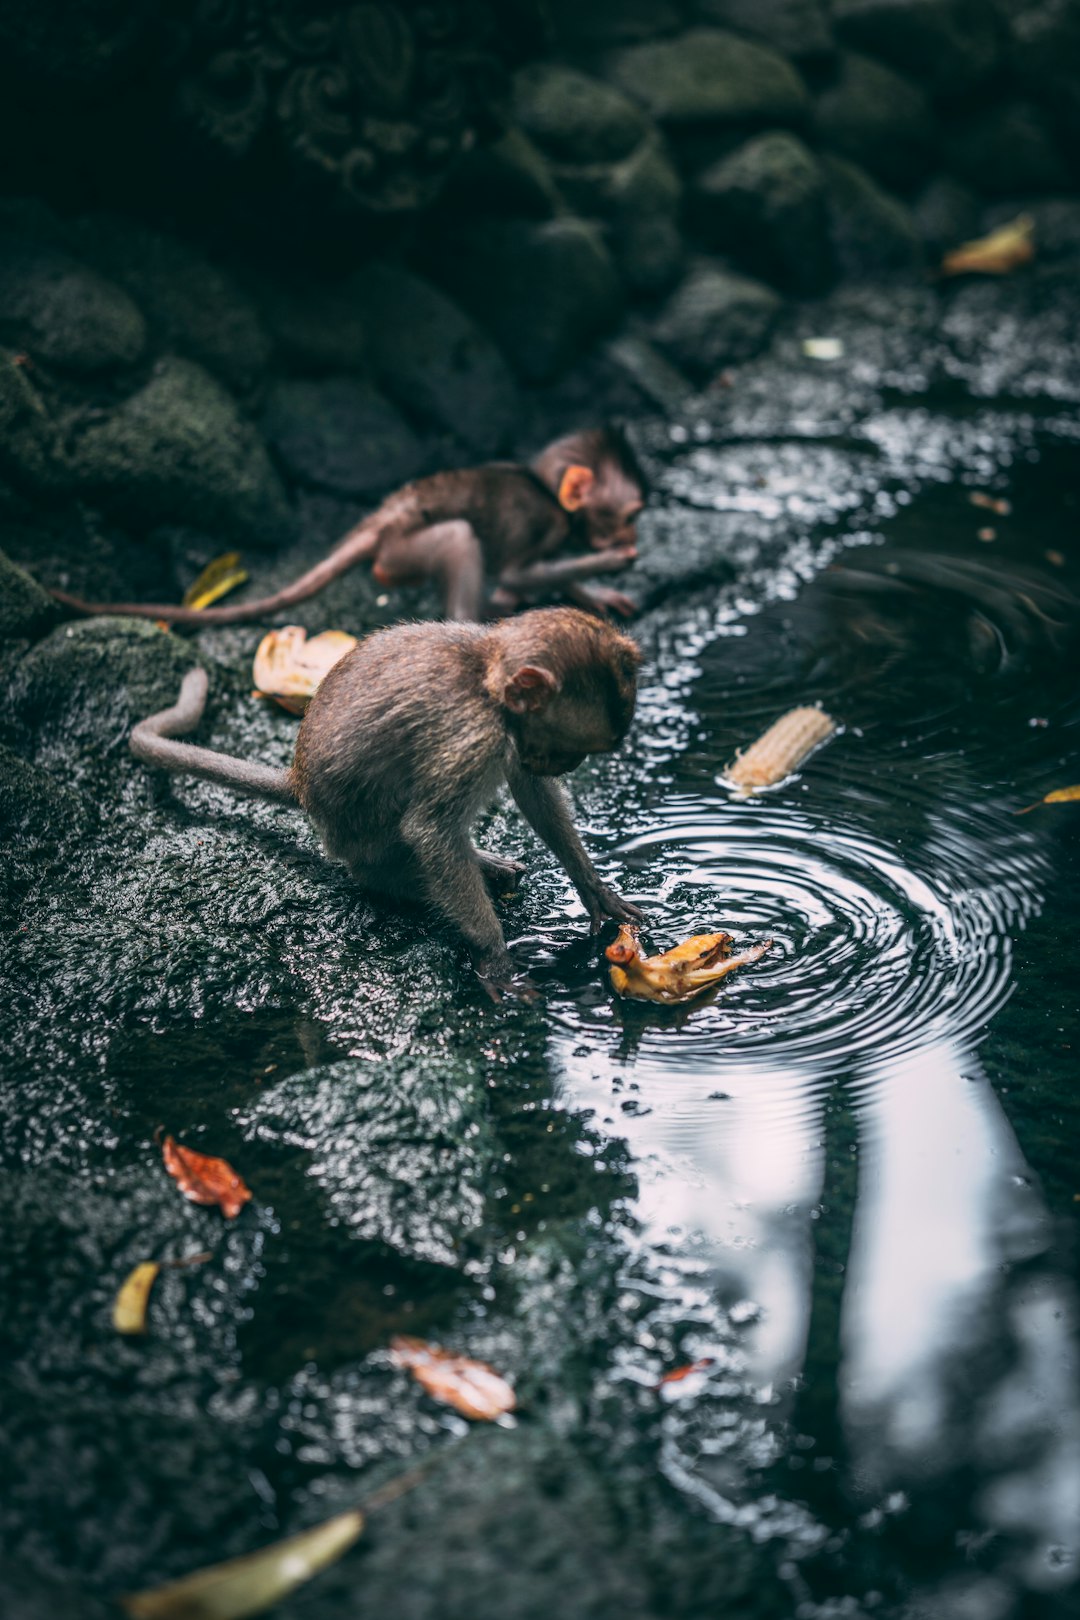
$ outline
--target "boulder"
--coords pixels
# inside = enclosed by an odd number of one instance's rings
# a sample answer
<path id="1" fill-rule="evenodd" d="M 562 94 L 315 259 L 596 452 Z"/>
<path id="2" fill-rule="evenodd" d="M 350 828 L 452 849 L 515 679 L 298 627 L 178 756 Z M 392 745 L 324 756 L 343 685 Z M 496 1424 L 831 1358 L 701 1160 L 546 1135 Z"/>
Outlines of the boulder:
<path id="1" fill-rule="evenodd" d="M 1007 197 L 1028 193 L 1054 193 L 1069 189 L 1070 172 L 1044 121 L 1039 109 L 1030 102 L 995 102 L 953 127 L 947 135 L 946 150 L 949 167 L 966 183 L 985 194 Z"/>
<path id="2" fill-rule="evenodd" d="M 791 291 L 810 295 L 824 290 L 832 275 L 823 171 L 818 161 L 801 140 L 785 132 L 772 132 L 749 141 L 698 177 L 692 192 L 691 219 L 706 244 L 725 253 Z"/>
<path id="3" fill-rule="evenodd" d="M 367 365 L 367 336 L 362 314 L 342 284 L 251 270 L 245 276 L 245 283 L 259 312 L 260 319 L 271 336 L 281 357 L 290 365 L 309 375 L 324 372 L 365 372 Z"/>
<path id="4" fill-rule="evenodd" d="M 833 0 L 832 8 L 835 31 L 846 44 L 880 58 L 926 87 L 931 94 L 944 100 L 960 98 L 987 78 L 998 63 L 1001 41 L 1001 21 L 996 7 L 985 0 Z"/>
<path id="5" fill-rule="evenodd" d="M 671 296 L 651 330 L 656 345 L 687 374 L 699 380 L 706 380 L 726 365 L 744 361 L 761 349 L 782 307 L 782 300 L 771 288 L 741 275 L 705 264 L 695 268 Z"/>
<path id="6" fill-rule="evenodd" d="M 64 251 L 0 234 L 0 339 L 43 363 L 76 374 L 96 374 L 124 368 L 138 360 L 146 342 L 146 328 L 142 315 L 125 291 Z"/>
<path id="7" fill-rule="evenodd" d="M 821 161 L 826 177 L 826 193 L 830 238 L 837 268 L 844 276 L 865 277 L 891 271 L 915 269 L 922 263 L 922 245 L 911 211 L 897 198 L 882 189 L 863 169 L 843 159 L 826 156 Z"/>
<path id="8" fill-rule="evenodd" d="M 514 81 L 513 111 L 519 125 L 532 140 L 556 162 L 588 164 L 613 162 L 628 156 L 644 139 L 649 124 L 638 106 L 614 87 L 574 69 L 555 63 L 535 63 L 519 72 Z"/>
<path id="9" fill-rule="evenodd" d="M 558 376 L 600 335 L 614 326 L 621 315 L 622 295 L 612 261 L 595 227 L 577 219 L 559 219 L 546 222 L 516 221 L 478 226 L 461 232 L 432 259 L 431 270 L 492 335 L 519 374 L 530 382 L 543 382 Z"/>
<path id="10" fill-rule="evenodd" d="M 857 52 L 844 52 L 837 61 L 834 75 L 815 101 L 813 127 L 819 142 L 838 155 L 858 163 L 889 187 L 908 187 L 920 178 L 931 165 L 939 136 L 934 115 L 926 94 L 913 83 L 885 65 Z"/>
<path id="11" fill-rule="evenodd" d="M 292 525 L 285 492 L 256 429 L 241 415 L 231 397 L 201 367 L 190 361 L 169 357 L 161 361 L 146 384 L 99 419 L 85 420 L 72 434 L 69 459 L 82 491 L 146 526 L 169 522 L 187 524 L 252 544 L 274 544 L 287 537 Z"/>
<path id="12" fill-rule="evenodd" d="M 131 293 L 146 317 L 156 344 L 197 361 L 227 386 L 245 395 L 262 380 L 270 361 L 271 343 L 250 301 L 231 275 L 212 264 L 189 244 L 119 216 L 91 215 L 78 222 L 79 238 L 87 258 Z"/>
<path id="13" fill-rule="evenodd" d="M 770 125 L 802 121 L 810 108 L 806 88 L 796 70 L 778 53 L 724 30 L 698 27 L 670 40 L 630 47 L 613 55 L 610 68 L 612 78 L 659 121 L 673 125 L 708 123 Z"/>
<path id="14" fill-rule="evenodd" d="M 830 56 L 834 48 L 831 25 L 825 0 L 693 0 L 693 13 L 704 22 L 713 23 L 755 40 L 797 61 L 815 63 Z"/>
<path id="15" fill-rule="evenodd" d="M 17 355 L 0 350 L 0 465 L 16 487 L 44 493 L 55 493 L 63 490 L 71 483 L 71 474 L 61 450 L 57 426 L 26 366 Z"/>
<path id="16" fill-rule="evenodd" d="M 1064 151 L 1072 156 L 1074 168 L 1080 174 L 1075 154 L 1080 151 L 1080 0 L 1028 0 L 1026 4 L 1011 5 L 1006 50 L 1009 64 L 1022 86 L 1049 120 Z"/>
<path id="17" fill-rule="evenodd" d="M 565 211 L 565 206 L 545 155 L 521 129 L 510 126 L 496 140 L 480 144 L 465 154 L 451 173 L 439 201 L 429 215 L 435 232 L 442 235 L 459 228 L 462 217 L 495 217 L 508 216 L 545 220 Z"/>
<path id="18" fill-rule="evenodd" d="M 334 377 L 314 380 L 293 379 L 277 383 L 269 395 L 260 421 L 267 439 L 290 477 L 299 483 L 345 495 L 370 495 L 406 482 L 420 472 L 425 460 L 423 446 L 392 403 L 371 384 L 357 378 Z"/>
<path id="19" fill-rule="evenodd" d="M 461 308 L 428 282 L 395 264 L 374 262 L 350 278 L 345 289 L 368 329 L 372 366 L 381 385 L 404 410 L 443 431 L 450 432 L 482 456 L 504 449 L 519 405 L 517 388 L 508 366 L 491 340 Z"/>
<path id="20" fill-rule="evenodd" d="M 684 186 L 658 138 L 644 141 L 631 156 L 619 164 L 560 167 L 556 172 L 561 189 L 578 210 L 607 222 L 609 246 L 622 278 L 633 291 L 649 296 L 669 287 L 683 266 L 684 248 L 678 221 Z"/>
<path id="21" fill-rule="evenodd" d="M 577 0 L 547 0 L 546 10 L 550 15 L 556 40 L 575 46 L 595 48 L 650 39 L 674 32 L 682 25 L 682 12 L 677 0 L 590 0 L 586 5 Z"/>
<path id="22" fill-rule="evenodd" d="M 0 551 L 0 640 L 33 639 L 51 627 L 59 617 L 59 606 L 31 576 Z"/>
<path id="23" fill-rule="evenodd" d="M 912 205 L 913 219 L 931 262 L 937 262 L 947 250 L 975 237 L 979 232 L 980 201 L 976 193 L 949 176 L 939 175 L 929 182 L 916 196 Z"/>
<path id="24" fill-rule="evenodd" d="M 44 873 L 62 866 L 70 841 L 84 832 L 93 820 L 90 802 L 63 780 L 38 767 L 8 747 L 0 743 L 0 845 L 4 850 L 4 859 L 0 864 L 0 921 L 7 931 L 16 927 L 18 902 L 32 885 L 40 885 Z M 4 1606 L 0 1610 L 6 1617 L 20 1612 Z M 54 1614 L 52 1607 L 35 1612 Z"/>

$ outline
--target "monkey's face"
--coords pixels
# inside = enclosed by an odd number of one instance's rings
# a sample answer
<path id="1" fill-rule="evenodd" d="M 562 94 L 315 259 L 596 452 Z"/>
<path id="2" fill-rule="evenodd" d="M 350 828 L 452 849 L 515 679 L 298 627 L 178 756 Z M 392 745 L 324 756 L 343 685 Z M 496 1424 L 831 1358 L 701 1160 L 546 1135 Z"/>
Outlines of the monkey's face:
<path id="1" fill-rule="evenodd" d="M 633 687 L 618 686 L 605 670 L 590 671 L 588 682 L 572 682 L 567 690 L 553 691 L 541 706 L 512 716 L 511 730 L 520 764 L 531 775 L 558 777 L 576 769 L 589 754 L 611 752 L 623 740 L 632 718 L 634 703 Z"/>
<path id="2" fill-rule="evenodd" d="M 586 505 L 583 511 L 589 545 L 596 550 L 618 549 L 633 552 L 636 547 L 636 520 L 644 504 L 639 495 L 616 502 L 601 500 Z"/>

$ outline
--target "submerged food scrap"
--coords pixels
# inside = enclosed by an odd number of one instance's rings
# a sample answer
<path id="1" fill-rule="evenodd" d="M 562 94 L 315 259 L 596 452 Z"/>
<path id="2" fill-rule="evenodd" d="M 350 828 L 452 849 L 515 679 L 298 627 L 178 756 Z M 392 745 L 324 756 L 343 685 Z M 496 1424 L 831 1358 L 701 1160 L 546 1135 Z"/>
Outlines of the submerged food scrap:
<path id="1" fill-rule="evenodd" d="M 248 580 L 249 575 L 242 565 L 240 553 L 230 552 L 215 559 L 205 567 L 184 595 L 182 599 L 183 606 L 199 610 L 205 609 Z"/>
<path id="2" fill-rule="evenodd" d="M 414 1337 L 396 1336 L 390 1343 L 395 1363 L 409 1369 L 417 1380 L 434 1399 L 450 1405 L 467 1417 L 491 1421 L 515 1409 L 516 1399 L 512 1386 L 488 1364 L 471 1359 Z"/>
<path id="3" fill-rule="evenodd" d="M 254 696 L 272 698 L 291 713 L 300 714 L 331 667 L 357 645 L 357 638 L 345 632 L 332 630 L 322 632 L 309 640 L 303 626 L 289 625 L 269 632 L 260 642 L 254 658 L 253 677 L 256 689 Z"/>
<path id="4" fill-rule="evenodd" d="M 702 994 L 730 972 L 758 960 L 772 944 L 771 939 L 734 955 L 730 954 L 731 936 L 723 932 L 692 937 L 664 953 L 647 958 L 642 951 L 637 926 L 620 925 L 617 939 L 605 950 L 612 987 L 621 996 L 670 1004 L 686 1002 Z"/>
<path id="5" fill-rule="evenodd" d="M 724 773 L 724 782 L 745 791 L 774 785 L 793 773 L 812 751 L 836 731 L 836 722 L 823 710 L 812 707 L 800 707 L 790 711 L 778 720 L 749 748 L 740 752 Z"/>
<path id="6" fill-rule="evenodd" d="M 185 1197 L 199 1205 L 217 1205 L 227 1219 L 235 1218 L 253 1195 L 238 1173 L 223 1159 L 202 1154 L 181 1145 L 171 1135 L 165 1137 L 162 1147 L 165 1169 L 173 1176 Z"/>

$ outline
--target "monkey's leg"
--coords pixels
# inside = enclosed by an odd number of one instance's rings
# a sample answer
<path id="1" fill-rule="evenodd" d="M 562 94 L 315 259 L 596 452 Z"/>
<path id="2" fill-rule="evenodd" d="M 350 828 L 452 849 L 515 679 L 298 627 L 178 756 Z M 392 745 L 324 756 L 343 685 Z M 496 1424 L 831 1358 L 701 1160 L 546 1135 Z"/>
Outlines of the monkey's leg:
<path id="1" fill-rule="evenodd" d="M 517 567 L 510 565 L 503 569 L 498 576 L 498 586 L 526 595 L 567 589 L 579 582 L 599 574 L 618 571 L 626 567 L 636 554 L 635 548 L 610 548 L 603 551 L 565 558 L 545 559 Z"/>
<path id="2" fill-rule="evenodd" d="M 381 545 L 374 571 L 376 579 L 385 584 L 409 584 L 427 577 L 437 579 L 441 590 L 446 618 L 476 621 L 481 617 L 484 594 L 484 561 L 479 539 L 469 523 L 462 519 L 447 521 L 405 534 L 389 537 Z"/>
<path id="3" fill-rule="evenodd" d="M 482 977 L 507 981 L 513 976 L 513 965 L 505 946 L 502 929 L 466 831 L 449 827 L 428 813 L 414 812 L 404 818 L 400 832 L 417 860 L 428 899 L 457 927 L 467 943 L 475 967 Z"/>
<path id="4" fill-rule="evenodd" d="M 602 882 L 583 847 L 572 820 L 566 795 L 555 780 L 516 771 L 508 775 L 508 784 L 515 800 L 531 826 L 558 858 L 570 877 L 589 913 L 592 933 L 598 933 L 606 918 L 628 922 L 641 922 L 644 915 Z"/>

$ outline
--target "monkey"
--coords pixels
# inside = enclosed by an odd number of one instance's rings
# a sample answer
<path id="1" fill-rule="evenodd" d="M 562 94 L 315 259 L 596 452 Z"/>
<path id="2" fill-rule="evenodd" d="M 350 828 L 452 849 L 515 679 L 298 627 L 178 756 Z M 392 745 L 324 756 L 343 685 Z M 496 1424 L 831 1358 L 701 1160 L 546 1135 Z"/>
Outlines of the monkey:
<path id="1" fill-rule="evenodd" d="M 581 843 L 559 780 L 589 754 L 612 751 L 624 738 L 633 716 L 640 654 L 634 642 L 606 621 L 568 606 L 533 610 L 486 624 L 440 621 L 396 625 L 368 636 L 327 672 L 303 715 L 291 768 L 274 768 L 175 740 L 193 730 L 203 715 L 208 683 L 201 665 L 187 671 L 176 705 L 137 723 L 130 736 L 130 750 L 147 764 L 209 780 L 248 794 L 302 807 L 318 832 L 327 855 L 343 864 L 363 887 L 396 898 L 423 898 L 457 928 L 481 978 L 497 988 L 511 983 L 514 970 L 488 889 L 511 888 L 525 868 L 473 846 L 470 827 L 504 782 L 528 823 L 559 859 L 586 906 L 594 935 L 606 920 L 640 921 L 640 912 L 603 883 Z"/>
<path id="2" fill-rule="evenodd" d="M 583 583 L 594 576 L 623 569 L 636 555 L 635 521 L 647 498 L 646 480 L 624 432 L 610 426 L 565 436 L 546 447 L 531 464 L 498 463 L 438 473 L 410 483 L 393 494 L 349 532 L 322 562 L 273 595 L 241 604 L 194 609 L 176 605 L 88 602 L 56 589 L 51 595 L 77 613 L 134 615 L 182 624 L 231 624 L 265 618 L 314 595 L 361 560 L 372 561 L 375 580 L 390 587 L 435 580 L 447 619 L 474 622 L 484 617 L 487 578 L 497 582 L 488 607 L 501 614 L 545 595 L 561 594 L 588 611 L 631 616 L 636 605 L 620 591 Z"/>

